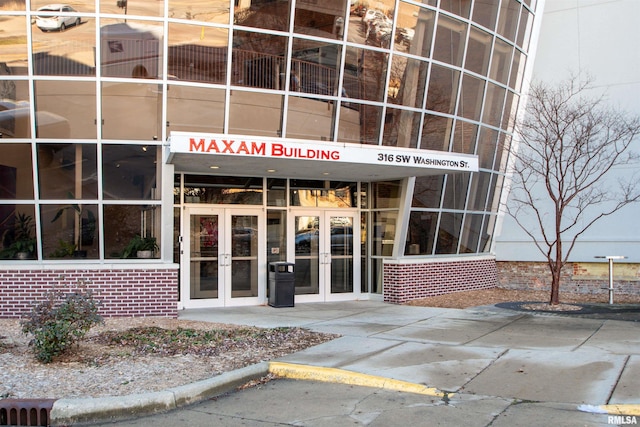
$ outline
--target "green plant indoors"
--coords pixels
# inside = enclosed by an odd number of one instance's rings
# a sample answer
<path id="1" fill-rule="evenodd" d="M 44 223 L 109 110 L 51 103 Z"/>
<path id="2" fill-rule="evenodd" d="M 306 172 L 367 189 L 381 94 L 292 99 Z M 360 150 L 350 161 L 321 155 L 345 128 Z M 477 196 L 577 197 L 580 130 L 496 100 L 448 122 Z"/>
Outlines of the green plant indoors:
<path id="1" fill-rule="evenodd" d="M 134 257 L 138 251 L 157 251 L 159 248 L 156 241 L 156 237 L 142 237 L 139 235 L 135 235 L 130 241 L 121 254 L 121 258 L 127 258 Z"/>
<path id="2" fill-rule="evenodd" d="M 33 234 L 35 226 L 34 226 L 32 216 L 21 213 L 15 216 L 15 224 L 13 232 L 13 242 L 10 243 L 9 246 L 0 253 L 0 258 L 14 258 L 20 253 L 26 254 L 30 257 L 32 257 L 36 250 L 37 241 Z M 4 237 L 9 240 L 8 236 Z"/>

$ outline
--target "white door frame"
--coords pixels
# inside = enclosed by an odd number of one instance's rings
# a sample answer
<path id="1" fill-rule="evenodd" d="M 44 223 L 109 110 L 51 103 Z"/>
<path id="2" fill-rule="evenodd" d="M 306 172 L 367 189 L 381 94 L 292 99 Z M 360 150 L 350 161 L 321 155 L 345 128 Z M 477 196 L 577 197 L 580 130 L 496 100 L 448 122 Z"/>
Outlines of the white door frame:
<path id="1" fill-rule="evenodd" d="M 360 220 L 360 212 L 354 209 L 318 209 L 292 208 L 288 217 L 287 237 L 289 241 L 287 245 L 288 251 L 287 258 L 295 262 L 296 257 L 295 248 L 296 231 L 295 226 L 295 218 L 300 216 L 313 217 L 318 217 L 319 221 L 318 228 L 320 234 L 316 234 L 318 243 L 318 293 L 312 294 L 295 295 L 295 301 L 299 303 L 333 301 L 344 301 L 358 299 L 361 292 L 361 271 L 360 267 L 361 263 Z M 331 217 L 348 217 L 352 219 L 352 250 L 351 248 L 353 292 L 343 293 L 331 293 L 331 267 L 334 259 L 346 257 L 332 254 L 331 239 L 331 226 L 330 221 Z M 315 230 L 310 230 L 309 235 L 315 234 Z"/>
<path id="2" fill-rule="evenodd" d="M 202 308 L 228 306 L 258 305 L 266 303 L 267 298 L 266 291 L 267 272 L 266 259 L 266 244 L 265 215 L 263 209 L 254 207 L 248 208 L 220 206 L 200 205 L 184 207 L 181 233 L 182 239 L 180 260 L 181 264 L 180 297 L 179 308 Z M 218 215 L 218 249 L 217 259 L 218 271 L 218 298 L 211 298 L 191 299 L 191 233 L 191 215 Z M 232 239 L 231 220 L 233 215 L 242 215 L 257 216 L 258 221 L 257 234 L 257 253 L 249 257 L 237 256 L 232 258 Z M 246 259 L 255 258 L 257 265 L 257 285 L 258 295 L 254 297 L 238 297 L 232 298 L 232 263 L 234 259 Z"/>

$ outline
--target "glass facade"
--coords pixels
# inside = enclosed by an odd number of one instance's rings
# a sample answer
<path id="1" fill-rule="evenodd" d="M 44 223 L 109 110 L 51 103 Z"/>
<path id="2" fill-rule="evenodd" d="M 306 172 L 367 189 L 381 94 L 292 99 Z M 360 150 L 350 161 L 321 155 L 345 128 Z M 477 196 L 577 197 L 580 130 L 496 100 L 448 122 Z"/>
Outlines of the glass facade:
<path id="1" fill-rule="evenodd" d="M 36 243 L 25 258 L 43 261 L 70 258 L 108 260 L 122 258 L 134 237 L 154 239 L 159 246 L 163 232 L 174 236 L 174 231 L 162 228 L 162 216 L 174 215 L 174 207 L 162 209 L 162 185 L 173 187 L 174 182 L 163 182 L 163 145 L 174 131 L 256 136 L 301 141 L 316 145 L 328 142 L 377 145 L 478 155 L 480 172 L 416 177 L 406 201 L 407 215 L 402 215 L 401 190 L 394 184 L 373 182 L 366 201 L 349 200 L 350 207 L 363 209 L 361 242 L 376 271 L 382 257 L 486 253 L 490 248 L 528 53 L 535 3 L 530 0 L 383 0 L 375 2 L 336 0 L 213 0 L 124 2 L 80 0 L 63 10 L 47 10 L 45 0 L 0 2 L 0 236 L 0 259 L 17 260 L 20 215 L 31 217 L 30 236 Z M 177 207 L 183 203 L 275 205 L 286 197 L 285 176 L 277 184 L 218 178 L 188 174 L 172 194 Z M 289 204 L 304 203 L 300 196 L 311 187 L 291 181 Z M 155 255 L 173 262 L 173 248 L 158 248 Z M 389 245 L 406 236 L 404 247 L 394 252 Z"/>

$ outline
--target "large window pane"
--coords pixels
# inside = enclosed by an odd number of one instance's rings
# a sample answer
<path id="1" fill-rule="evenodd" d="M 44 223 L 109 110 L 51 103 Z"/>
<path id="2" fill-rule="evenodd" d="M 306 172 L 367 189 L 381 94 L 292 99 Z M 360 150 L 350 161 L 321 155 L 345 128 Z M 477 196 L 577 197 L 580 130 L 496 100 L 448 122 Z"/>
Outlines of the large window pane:
<path id="1" fill-rule="evenodd" d="M 460 210 L 464 209 L 466 200 L 470 175 L 469 173 L 456 173 L 452 174 L 448 174 L 446 181 L 444 198 L 443 203 L 443 209 L 453 209 Z"/>
<path id="2" fill-rule="evenodd" d="M 428 93 L 425 107 L 429 110 L 445 113 L 452 114 L 454 110 L 458 88 L 460 72 L 455 70 L 442 67 L 434 64 L 431 69 Z"/>
<path id="3" fill-rule="evenodd" d="M 507 91 L 507 94 L 503 113 L 501 127 L 504 130 L 508 132 L 512 132 L 515 126 L 517 109 L 519 101 L 519 96 L 510 91 Z"/>
<path id="4" fill-rule="evenodd" d="M 373 212 L 373 226 L 372 233 L 373 237 L 372 242 L 373 247 L 372 252 L 372 256 L 391 256 L 393 252 L 393 247 L 397 230 L 396 229 L 398 215 L 397 211 L 383 211 L 379 212 Z"/>
<path id="5" fill-rule="evenodd" d="M 2 142 L 0 145 L 0 199 L 8 200 L 27 199 L 33 199 L 33 176 L 32 153 L 31 144 L 17 144 Z"/>
<path id="6" fill-rule="evenodd" d="M 28 73 L 27 62 L 28 55 L 27 48 L 27 21 L 25 16 L 20 17 L 2 16 L 2 31 L 0 31 L 0 58 L 2 58 L 2 64 L 0 67 L 0 75 L 25 75 Z M 19 2 L 8 2 L 7 7 L 17 6 Z"/>
<path id="7" fill-rule="evenodd" d="M 499 134 L 497 149 L 496 150 L 496 157 L 494 165 L 494 170 L 502 172 L 505 172 L 507 159 L 509 154 L 511 139 L 513 137 L 503 133 Z"/>
<path id="8" fill-rule="evenodd" d="M 525 50 L 528 50 L 531 33 L 531 29 L 533 22 L 533 16 L 526 8 L 522 8 L 521 12 L 517 38 L 516 42 L 518 46 Z"/>
<path id="9" fill-rule="evenodd" d="M 290 5 L 288 0 L 281 1 L 237 1 L 234 15 L 234 23 L 238 25 L 254 27 L 274 30 L 285 31 L 289 30 Z"/>
<path id="10" fill-rule="evenodd" d="M 444 175 L 435 175 L 433 176 L 416 177 L 415 181 L 412 204 L 412 207 L 427 208 L 439 208 L 443 189 Z"/>
<path id="11" fill-rule="evenodd" d="M 325 0 L 320 2 L 297 2 L 295 12 L 294 31 L 298 33 L 307 34 L 319 37 L 342 39 L 344 35 L 347 2 L 339 0 Z"/>
<path id="12" fill-rule="evenodd" d="M 286 138 L 304 139 L 328 141 L 332 141 L 335 111 L 335 102 L 325 101 L 317 99 L 298 97 L 291 96 L 289 100 L 287 114 L 287 123 Z M 359 133 L 358 124 L 356 122 L 351 131 L 356 138 Z"/>
<path id="13" fill-rule="evenodd" d="M 502 119 L 502 115 L 505 97 L 506 89 L 489 82 L 487 88 L 486 98 L 482 118 L 482 123 L 496 127 L 499 127 Z"/>
<path id="14" fill-rule="evenodd" d="M 427 58 L 431 56 L 431 47 L 433 38 L 435 21 L 435 12 L 421 7 L 403 2 L 399 3 L 399 12 L 397 16 L 397 21 L 396 34 L 394 42 L 394 49 L 398 51 L 409 53 Z"/>
<path id="15" fill-rule="evenodd" d="M 500 197 L 502 192 L 504 179 L 505 179 L 504 175 L 494 174 L 489 189 L 488 194 L 487 207 L 486 211 L 494 213 L 498 211 L 500 201 Z"/>
<path id="16" fill-rule="evenodd" d="M 26 2 L 24 1 L 7 1 L 0 5 L 0 10 L 7 11 L 25 11 L 26 9 Z M 33 4 L 35 0 L 31 2 Z"/>
<path id="17" fill-rule="evenodd" d="M 480 120 L 482 103 L 484 92 L 484 81 L 467 74 L 465 74 L 463 78 L 459 103 L 458 108 L 458 115 L 473 120 Z"/>
<path id="18" fill-rule="evenodd" d="M 229 134 L 246 135 L 253 135 L 277 137 L 281 136 L 282 130 L 281 126 L 282 120 L 282 112 L 283 96 L 278 94 L 271 93 L 249 92 L 234 90 L 231 95 L 230 99 L 229 130 Z"/>
<path id="19" fill-rule="evenodd" d="M 420 127 L 420 122 L 421 114 L 417 112 L 405 110 L 395 109 L 388 107 L 386 112 L 384 133 L 382 145 L 413 148 L 417 148 L 418 138 L 418 134 Z"/>
<path id="20" fill-rule="evenodd" d="M 263 201 L 263 184 L 261 178 L 238 177 L 206 176 L 201 175 L 185 175 L 184 192 L 185 203 L 226 204 L 262 205 Z"/>
<path id="21" fill-rule="evenodd" d="M 453 254 L 457 253 L 458 240 L 459 240 L 463 215 L 460 213 L 455 213 L 443 212 L 441 216 L 435 253 L 438 254 Z"/>
<path id="22" fill-rule="evenodd" d="M 101 71 L 103 76 L 130 78 L 159 78 L 162 74 L 162 51 L 161 42 L 163 38 L 163 27 L 159 24 L 142 21 L 127 20 L 126 22 L 104 19 L 101 23 L 100 34 L 101 46 Z M 133 4 L 138 2 L 128 2 Z"/>
<path id="23" fill-rule="evenodd" d="M 472 16 L 472 20 L 477 23 L 485 27 L 490 30 L 494 30 L 497 20 L 499 2 L 492 0 L 476 0 L 474 3 L 474 7 Z"/>
<path id="24" fill-rule="evenodd" d="M 97 168 L 96 145 L 92 144 L 38 144 L 38 176 L 40 197 L 44 199 L 97 199 Z"/>
<path id="25" fill-rule="evenodd" d="M 335 181 L 305 180 L 290 180 L 290 202 L 291 206 L 314 207 L 348 208 L 357 206 L 356 194 L 357 184 L 349 182 Z"/>
<path id="26" fill-rule="evenodd" d="M 99 255 L 99 231 L 97 205 L 70 203 L 68 204 L 46 205 L 41 206 L 43 253 L 45 259 L 72 258 L 82 258 L 97 259 Z"/>
<path id="27" fill-rule="evenodd" d="M 103 145 L 102 152 L 103 174 L 103 199 L 122 199 L 157 200 L 161 198 L 159 189 L 160 183 L 161 147 L 141 145 Z"/>
<path id="28" fill-rule="evenodd" d="M 187 2 L 180 0 L 168 0 L 169 6 L 169 17 L 173 18 L 190 20 L 203 22 L 228 23 L 230 19 L 230 15 L 229 0 L 200 0 Z"/>
<path id="29" fill-rule="evenodd" d="M 122 7 L 118 6 L 119 2 L 111 0 L 99 0 L 100 13 L 118 14 L 123 15 L 123 19 L 127 15 L 156 16 L 162 16 L 164 12 L 164 1 L 158 1 L 154 2 L 146 1 L 139 1 L 131 0 L 124 2 L 127 7 Z"/>
<path id="30" fill-rule="evenodd" d="M 489 74 L 490 78 L 506 85 L 509 77 L 509 70 L 510 70 L 513 47 L 500 39 L 496 39 L 494 47 L 491 69 Z"/>
<path id="31" fill-rule="evenodd" d="M 317 94 L 325 96 L 338 96 L 338 79 L 341 61 L 341 49 L 338 45 L 326 43 L 321 43 L 300 39 L 294 39 L 292 57 L 290 82 L 288 86 L 290 90 L 313 94 Z M 280 84 L 283 89 L 286 85 L 283 72 Z M 348 96 L 343 91 L 342 96 Z"/>
<path id="32" fill-rule="evenodd" d="M 460 120 L 456 120 L 456 123 L 453 141 L 452 151 L 458 153 L 473 154 L 475 150 L 476 140 L 478 129 L 477 125 Z"/>
<path id="33" fill-rule="evenodd" d="M 31 134 L 30 107 L 29 100 L 28 85 L 28 81 L 0 80 L 0 133 L 3 138 L 29 138 Z M 0 64 L 0 75 L 8 70 Z"/>
<path id="34" fill-rule="evenodd" d="M 350 98 L 355 98 L 382 102 L 384 98 L 388 58 L 387 53 L 366 49 L 351 47 L 347 47 L 344 83 L 344 88 Z"/>
<path id="35" fill-rule="evenodd" d="M 422 149 L 444 151 L 449 151 L 450 142 L 453 123 L 454 120 L 451 118 L 425 114 L 423 125 L 422 136 L 420 147 Z"/>
<path id="36" fill-rule="evenodd" d="M 488 72 L 488 68 L 492 45 L 492 36 L 488 33 L 472 26 L 470 31 L 469 42 L 465 64 L 466 69 L 477 73 L 486 76 Z"/>
<path id="37" fill-rule="evenodd" d="M 510 41 L 514 41 L 516 32 L 520 8 L 520 3 L 516 0 L 503 0 L 501 4 L 497 32 Z"/>
<path id="38" fill-rule="evenodd" d="M 480 239 L 479 252 L 481 253 L 490 252 L 491 248 L 492 239 L 495 227 L 497 215 L 486 215 L 484 220 L 482 232 Z"/>
<path id="39" fill-rule="evenodd" d="M 168 135 L 172 131 L 180 131 L 214 133 L 222 133 L 224 122 L 224 109 L 225 91 L 221 89 L 216 89 L 201 87 L 170 85 L 167 92 L 167 131 Z"/>
<path id="40" fill-rule="evenodd" d="M 467 18 L 469 17 L 471 6 L 471 0 L 441 0 L 440 7 L 445 10 L 462 17 Z"/>
<path id="41" fill-rule="evenodd" d="M 280 76 L 286 71 L 285 61 L 287 45 L 287 39 L 284 37 L 244 31 L 233 31 L 233 54 L 232 59 L 233 65 L 232 84 L 265 89 L 283 89 Z"/>
<path id="42" fill-rule="evenodd" d="M 402 183 L 399 181 L 392 181 L 388 182 L 376 182 L 372 183 L 373 208 L 377 209 L 394 208 L 398 208 L 400 204 L 400 199 L 402 187 Z"/>
<path id="43" fill-rule="evenodd" d="M 228 49 L 228 30 L 212 27 L 207 27 L 200 25 L 188 25 L 169 23 L 168 73 L 171 78 L 176 78 L 181 81 L 189 81 L 226 84 Z"/>
<path id="44" fill-rule="evenodd" d="M 397 55 L 393 57 L 390 73 L 389 87 L 387 93 L 387 102 L 417 108 L 422 108 L 424 100 L 426 81 L 426 76 L 428 68 L 428 63 L 403 56 Z"/>
<path id="45" fill-rule="evenodd" d="M 102 137 L 106 139 L 145 140 L 150 141 L 161 135 L 161 117 L 162 93 L 158 84 L 140 83 L 125 83 L 103 82 L 102 87 Z"/>
<path id="46" fill-rule="evenodd" d="M 20 260 L 33 259 L 37 258 L 39 247 L 36 236 L 35 209 L 33 205 L 6 205 L 0 204 L 0 259 L 15 259 Z"/>
<path id="47" fill-rule="evenodd" d="M 157 247 L 151 252 L 151 257 L 159 257 L 160 233 L 160 206 L 120 205 L 105 205 L 104 212 L 105 234 L 104 238 L 105 252 L 105 258 L 136 258 L 146 256 L 142 254 L 138 254 L 138 250 L 151 250 L 154 240 Z"/>
<path id="48" fill-rule="evenodd" d="M 498 132 L 494 130 L 482 127 L 480 133 L 477 150 L 477 154 L 479 159 L 479 167 L 485 169 L 490 169 L 493 167 L 498 136 Z"/>
<path id="49" fill-rule="evenodd" d="M 35 17 L 35 24 L 32 28 L 33 64 L 34 75 L 79 76 L 95 76 L 95 20 L 87 18 L 73 11 L 57 12 L 61 9 L 69 8 L 69 6 L 54 4 L 52 8 L 47 7 Z"/>
<path id="50" fill-rule="evenodd" d="M 464 49 L 467 25 L 463 22 L 441 15 L 440 15 L 437 27 L 435 45 L 433 55 L 433 59 L 457 66 L 461 66 Z"/>
<path id="51" fill-rule="evenodd" d="M 480 172 L 473 174 L 469 194 L 469 198 L 470 198 L 467 209 L 475 211 L 484 211 L 486 203 L 488 191 L 490 187 L 492 175 L 490 172 Z"/>
<path id="52" fill-rule="evenodd" d="M 34 89 L 37 123 L 36 133 L 39 138 L 69 138 L 78 139 L 83 138 L 96 139 L 96 87 L 95 82 L 79 81 L 34 81 Z"/>
<path id="53" fill-rule="evenodd" d="M 460 239 L 460 246 L 459 253 L 474 253 L 478 252 L 478 245 L 484 217 L 480 214 L 466 214 L 462 230 L 462 235 Z"/>
<path id="54" fill-rule="evenodd" d="M 509 80 L 509 86 L 516 91 L 520 91 L 524 75 L 524 66 L 525 68 L 527 58 L 523 53 L 516 49 L 515 52 Z"/>
<path id="55" fill-rule="evenodd" d="M 433 250 L 433 246 L 435 239 L 435 234 L 437 223 L 438 214 L 434 212 L 429 212 L 413 211 L 410 215 L 407 233 L 407 240 L 405 248 L 405 255 L 431 255 Z"/>
<path id="56" fill-rule="evenodd" d="M 379 141 L 382 123 L 382 107 L 373 105 L 350 103 L 350 108 L 341 110 L 339 136 L 341 142 L 359 143 L 377 145 Z M 356 133 L 356 123 L 359 129 Z"/>

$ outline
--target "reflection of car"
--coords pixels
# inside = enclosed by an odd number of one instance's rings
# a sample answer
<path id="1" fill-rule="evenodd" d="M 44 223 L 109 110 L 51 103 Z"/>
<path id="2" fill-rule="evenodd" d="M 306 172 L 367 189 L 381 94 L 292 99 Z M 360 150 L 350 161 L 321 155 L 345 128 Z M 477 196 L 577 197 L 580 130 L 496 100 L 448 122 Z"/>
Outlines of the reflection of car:
<path id="1" fill-rule="evenodd" d="M 331 227 L 331 255 L 348 255 L 352 254 L 353 238 L 352 226 L 334 226 Z M 317 250 L 318 246 L 319 233 L 319 229 L 308 229 L 297 233 L 295 237 L 295 246 L 297 254 L 311 254 L 312 250 Z"/>
<path id="2" fill-rule="evenodd" d="M 37 27 L 43 31 L 51 31 L 56 30 L 63 31 L 70 26 L 77 26 L 81 24 L 81 19 L 77 16 L 60 16 L 55 13 L 78 13 L 75 9 L 68 5 L 60 4 L 51 4 L 37 9 L 38 14 L 35 21 Z"/>

